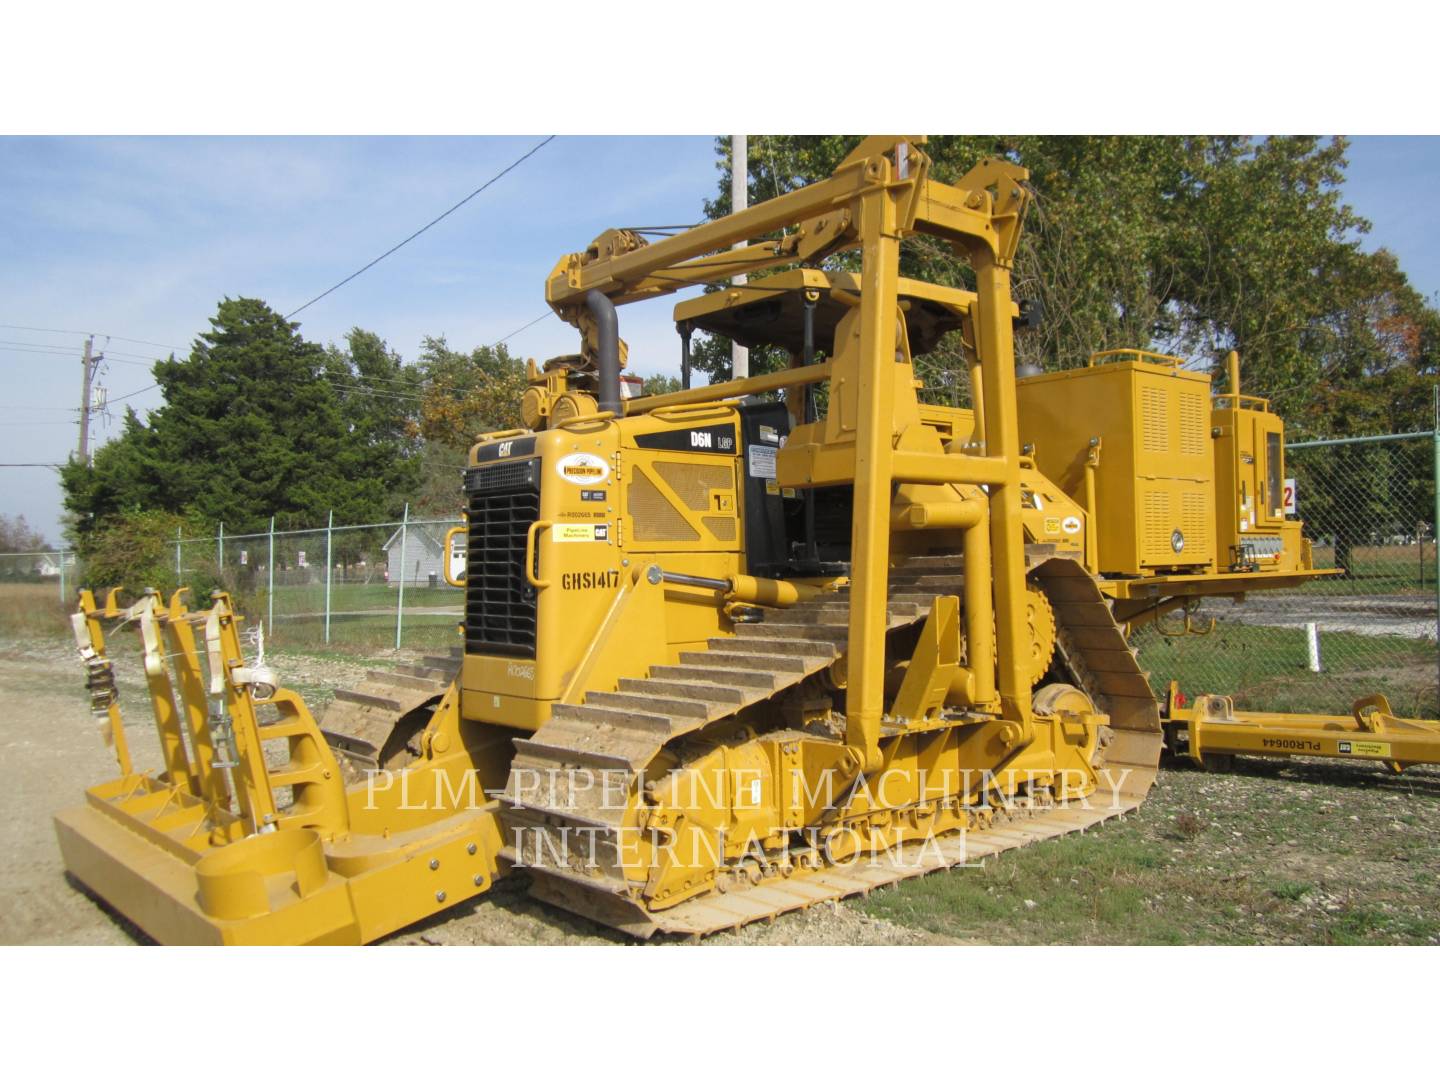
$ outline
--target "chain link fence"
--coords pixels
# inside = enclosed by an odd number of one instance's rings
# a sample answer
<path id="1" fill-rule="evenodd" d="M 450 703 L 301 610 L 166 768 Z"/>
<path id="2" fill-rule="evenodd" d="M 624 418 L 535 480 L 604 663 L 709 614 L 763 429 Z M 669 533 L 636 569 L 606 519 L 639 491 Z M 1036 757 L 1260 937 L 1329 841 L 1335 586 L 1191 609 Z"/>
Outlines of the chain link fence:
<path id="1" fill-rule="evenodd" d="M 201 607 L 211 587 L 224 587 L 252 626 L 263 622 L 267 643 L 304 650 L 341 646 L 356 652 L 403 648 L 444 652 L 461 641 L 458 630 L 464 611 L 463 592 L 444 583 L 444 535 L 459 519 L 411 520 L 400 521 L 366 525 L 236 534 L 219 530 L 215 536 L 191 537 L 179 532 L 168 546 L 176 581 L 195 590 L 191 607 Z M 62 626 L 61 613 L 72 608 L 75 589 L 88 583 L 74 552 L 39 552 L 20 555 L 0 554 L 0 604 L 33 612 L 24 619 L 7 618 L 6 626 L 49 635 Z"/>
<path id="2" fill-rule="evenodd" d="M 1204 601 L 1190 622 L 1195 633 L 1183 634 L 1178 620 L 1138 629 L 1132 640 L 1159 693 L 1174 679 L 1187 694 L 1210 692 L 1232 694 L 1239 709 L 1344 714 L 1356 698 L 1382 692 L 1400 715 L 1440 716 L 1440 652 L 1437 648 L 1437 596 L 1440 592 L 1440 560 L 1436 548 L 1436 470 L 1440 436 L 1427 432 L 1407 435 L 1298 443 L 1287 446 L 1287 511 L 1302 519 L 1317 567 L 1337 571 L 1294 589 L 1253 591 L 1240 603 L 1217 598 Z"/>
<path id="3" fill-rule="evenodd" d="M 1287 448 L 1291 511 L 1303 519 L 1317 566 L 1338 571 L 1293 589 L 1252 591 L 1243 602 L 1208 598 L 1192 616 L 1189 634 L 1175 621 L 1137 629 L 1133 640 L 1159 694 L 1175 679 L 1185 693 L 1231 693 L 1240 709 L 1341 713 L 1359 696 L 1382 691 L 1401 715 L 1440 716 L 1440 652 L 1437 648 L 1437 596 L 1440 592 L 1440 561 L 1435 544 L 1437 435 L 1423 434 L 1293 444 Z M 457 520 L 409 520 L 377 524 L 174 539 L 172 545 L 177 580 L 203 590 L 222 582 L 252 623 L 263 622 L 268 641 L 291 649 L 342 647 L 362 652 L 396 648 L 442 650 L 461 643 L 456 627 L 463 617 L 464 593 L 443 583 L 444 534 Z M 84 575 L 72 552 L 0 555 L 0 598 L 8 625 L 53 634 Z"/>

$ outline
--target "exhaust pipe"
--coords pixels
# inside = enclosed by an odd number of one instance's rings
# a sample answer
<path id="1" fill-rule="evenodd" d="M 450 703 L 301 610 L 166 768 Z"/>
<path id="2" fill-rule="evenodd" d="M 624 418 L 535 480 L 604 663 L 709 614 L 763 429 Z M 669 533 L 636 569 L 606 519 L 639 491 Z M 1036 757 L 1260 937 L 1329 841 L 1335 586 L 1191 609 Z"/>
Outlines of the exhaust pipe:
<path id="1" fill-rule="evenodd" d="M 585 294 L 586 307 L 595 318 L 597 328 L 598 398 L 598 407 L 601 412 L 609 411 L 618 416 L 622 414 L 622 401 L 620 389 L 618 319 L 615 306 L 608 296 L 598 290 L 593 289 Z"/>

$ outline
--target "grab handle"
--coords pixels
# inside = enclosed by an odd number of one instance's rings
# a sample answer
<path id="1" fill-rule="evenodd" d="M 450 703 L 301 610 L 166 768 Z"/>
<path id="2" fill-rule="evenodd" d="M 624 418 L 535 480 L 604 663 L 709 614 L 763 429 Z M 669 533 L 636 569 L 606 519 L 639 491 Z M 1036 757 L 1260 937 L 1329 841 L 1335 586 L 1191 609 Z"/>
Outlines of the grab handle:
<path id="1" fill-rule="evenodd" d="M 549 587 L 549 582 L 537 577 L 534 568 L 536 548 L 536 535 L 540 529 L 552 527 L 553 522 L 546 520 L 537 520 L 530 525 L 527 531 L 524 558 L 524 571 L 527 582 L 537 590 Z"/>

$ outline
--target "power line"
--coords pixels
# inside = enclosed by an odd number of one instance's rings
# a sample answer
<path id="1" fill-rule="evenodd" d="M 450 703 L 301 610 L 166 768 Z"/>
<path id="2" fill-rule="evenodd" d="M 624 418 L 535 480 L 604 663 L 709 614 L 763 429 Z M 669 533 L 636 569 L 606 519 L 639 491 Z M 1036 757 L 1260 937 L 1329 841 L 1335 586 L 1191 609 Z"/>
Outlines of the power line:
<path id="1" fill-rule="evenodd" d="M 418 230 L 344 279 L 285 316 L 287 320 L 337 290 L 404 246 L 418 237 L 488 188 L 537 152 L 557 136 L 551 135 L 543 140 L 464 198 Z"/>
<path id="2" fill-rule="evenodd" d="M 0 328 L 71 335 L 88 336 L 93 333 L 97 337 L 104 337 L 109 339 L 137 344 L 141 344 L 184 352 L 184 347 L 140 339 L 136 339 L 93 331 L 67 330 L 11 324 L 0 324 Z"/>
<path id="3" fill-rule="evenodd" d="M 0 352 L 24 353 L 45 356 L 64 357 L 69 358 L 74 356 L 73 350 L 64 349 L 24 348 L 0 342 Z M 121 358 L 137 354 L 102 354 L 101 357 L 112 362 L 137 366 L 151 366 L 139 360 Z M 158 363 L 161 358 L 144 358 Z M 28 345 L 33 343 L 19 343 Z"/>
<path id="4" fill-rule="evenodd" d="M 127 399 L 156 388 L 159 384 L 153 383 L 148 386 L 115 398 L 107 398 L 106 402 L 106 406 Z"/>
<path id="5" fill-rule="evenodd" d="M 62 468 L 62 463 L 0 463 L 0 467 L 15 468 L 33 467 L 46 468 Z"/>
<path id="6" fill-rule="evenodd" d="M 547 311 L 530 322 L 499 339 L 490 346 L 493 349 L 554 314 L 553 309 Z"/>

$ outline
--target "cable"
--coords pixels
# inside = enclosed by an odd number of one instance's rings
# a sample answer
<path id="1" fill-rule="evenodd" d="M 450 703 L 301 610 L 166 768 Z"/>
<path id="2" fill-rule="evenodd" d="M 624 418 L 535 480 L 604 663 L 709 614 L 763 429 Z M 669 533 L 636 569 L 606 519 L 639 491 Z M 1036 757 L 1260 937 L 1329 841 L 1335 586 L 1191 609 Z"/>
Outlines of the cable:
<path id="1" fill-rule="evenodd" d="M 138 344 L 144 344 L 182 352 L 186 350 L 182 347 L 140 339 L 133 339 L 126 337 L 90 331 L 68 330 L 7 324 L 0 324 L 0 328 L 73 335 L 104 337 L 114 340 Z"/>
<path id="2" fill-rule="evenodd" d="M 418 237 L 492 185 L 557 137 L 552 134 L 543 140 L 449 209 L 400 242 L 336 284 L 285 316 L 287 320 L 337 290 L 404 246 Z"/>
<path id="3" fill-rule="evenodd" d="M 32 467 L 55 468 L 59 468 L 63 467 L 61 463 L 0 463 L 0 467 L 15 468 Z"/>
<path id="4" fill-rule="evenodd" d="M 24 353 L 47 356 L 74 358 L 74 351 L 60 349 L 52 350 L 32 348 L 21 348 L 0 343 L 0 352 Z M 119 356 L 101 353 L 96 355 L 95 360 L 109 360 L 113 362 L 138 366 L 150 366 L 138 360 L 124 359 Z M 125 356 L 134 354 L 119 354 Z M 147 358 L 153 360 L 157 358 Z"/>
<path id="5" fill-rule="evenodd" d="M 110 404 L 130 398 L 158 387 L 159 383 L 153 383 L 138 390 L 113 398 L 108 398 L 106 402 L 106 407 Z"/>
<path id="6" fill-rule="evenodd" d="M 518 329 L 499 339 L 489 347 L 493 349 L 547 318 L 556 313 L 553 310 L 549 310 Z"/>

